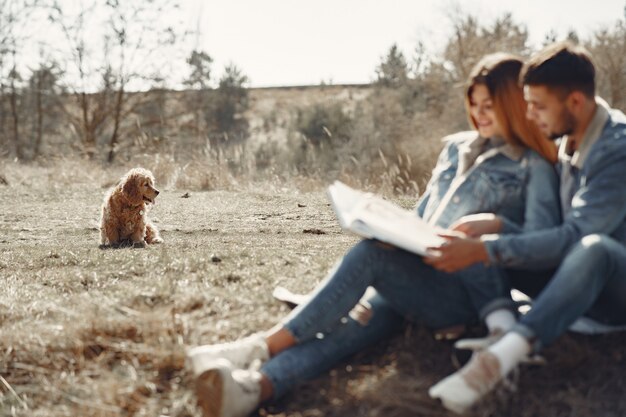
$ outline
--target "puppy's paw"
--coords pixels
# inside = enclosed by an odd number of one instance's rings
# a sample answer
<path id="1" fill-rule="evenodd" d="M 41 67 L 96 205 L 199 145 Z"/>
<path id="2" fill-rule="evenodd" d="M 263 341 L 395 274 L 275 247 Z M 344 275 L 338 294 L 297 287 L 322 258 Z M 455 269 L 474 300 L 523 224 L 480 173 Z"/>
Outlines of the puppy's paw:
<path id="1" fill-rule="evenodd" d="M 158 237 L 154 238 L 148 243 L 153 244 L 159 244 L 164 242 L 164 241 L 161 237 Z"/>

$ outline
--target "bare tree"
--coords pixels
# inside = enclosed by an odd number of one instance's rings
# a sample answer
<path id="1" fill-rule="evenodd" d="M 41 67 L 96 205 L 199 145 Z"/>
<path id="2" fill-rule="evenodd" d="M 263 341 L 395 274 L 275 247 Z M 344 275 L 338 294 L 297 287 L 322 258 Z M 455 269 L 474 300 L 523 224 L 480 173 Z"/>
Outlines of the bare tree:
<path id="1" fill-rule="evenodd" d="M 52 8 L 51 18 L 59 25 L 69 46 L 70 63 L 77 81 L 68 87 L 78 102 L 79 112 L 75 112 L 70 105 L 65 107 L 65 113 L 81 140 L 85 154 L 91 159 L 100 147 L 107 147 L 107 162 L 113 162 L 125 130 L 132 126 L 128 118 L 147 95 L 129 94 L 130 88 L 147 88 L 163 69 L 165 59 L 162 54 L 174 51 L 172 47 L 185 36 L 175 31 L 172 11 L 178 7 L 173 0 L 162 0 L 123 2 L 116 0 L 94 1 L 87 5 L 83 3 L 77 16 L 68 17 L 58 2 Z M 103 29 L 97 40 L 87 34 L 94 25 Z M 170 20 L 159 19 L 163 15 L 168 15 Z"/>
<path id="2" fill-rule="evenodd" d="M 490 25 L 481 25 L 476 17 L 469 15 L 452 17 L 453 29 L 453 35 L 444 50 L 444 57 L 451 65 L 456 79 L 462 81 L 466 79 L 475 63 L 486 53 L 501 51 L 509 52 L 524 56 L 529 53 L 528 44 L 528 32 L 526 27 L 514 21 L 511 14 L 507 13 L 498 18 Z"/>
<path id="3" fill-rule="evenodd" d="M 31 150 L 31 158 L 35 158 L 40 154 L 45 132 L 50 132 L 59 121 L 62 96 L 63 91 L 58 83 L 62 75 L 57 63 L 53 61 L 47 62 L 43 62 L 36 68 L 32 70 L 32 73 L 28 81 L 28 86 L 24 94 L 28 100 L 26 114 L 29 119 L 32 132 L 30 144 Z"/>
<path id="4" fill-rule="evenodd" d="M 18 28 L 22 27 L 29 14 L 41 3 L 37 0 L 0 0 L 0 64 L 4 62 L 3 58 L 13 50 L 19 37 Z"/>
<path id="5" fill-rule="evenodd" d="M 15 155 L 20 160 L 24 159 L 23 149 L 20 136 L 20 109 L 22 98 L 21 94 L 19 90 L 21 88 L 22 78 L 15 65 L 10 71 L 8 76 L 9 86 L 9 104 L 11 123 L 11 132 Z"/>
<path id="6" fill-rule="evenodd" d="M 599 93 L 609 100 L 612 106 L 626 109 L 626 20 L 620 20 L 612 27 L 600 29 L 593 34 L 591 39 L 586 45 L 594 57 L 594 61 L 598 69 L 598 81 Z"/>
<path id="7" fill-rule="evenodd" d="M 0 146 L 13 149 L 10 151 L 19 159 L 23 159 L 23 148 L 20 135 L 21 131 L 20 123 L 21 119 L 19 108 L 22 100 L 20 88 L 21 88 L 22 77 L 17 64 L 17 52 L 25 34 L 18 29 L 23 28 L 25 20 L 38 4 L 37 0 L 26 1 L 0 0 L 0 112 L 7 113 L 8 117 L 3 114 L 0 118 Z"/>

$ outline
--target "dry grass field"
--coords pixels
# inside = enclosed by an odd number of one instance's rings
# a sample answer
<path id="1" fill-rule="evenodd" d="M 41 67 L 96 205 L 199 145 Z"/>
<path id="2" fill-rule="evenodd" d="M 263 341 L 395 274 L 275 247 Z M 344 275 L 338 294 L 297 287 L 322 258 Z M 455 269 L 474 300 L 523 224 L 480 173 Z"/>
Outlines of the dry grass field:
<path id="1" fill-rule="evenodd" d="M 9 185 L 0 185 L 0 416 L 199 416 L 191 390 L 192 382 L 184 367 L 184 353 L 187 346 L 231 340 L 272 325 L 289 310 L 272 299 L 271 290 L 278 284 L 299 292 L 311 290 L 338 257 L 357 239 L 340 231 L 321 186 L 268 183 L 232 186 L 222 190 L 200 191 L 173 188 L 164 189 L 151 213 L 166 243 L 144 249 L 98 250 L 98 220 L 100 203 L 105 190 L 124 170 L 37 168 L 14 166 L 4 173 Z M 408 325 L 402 335 L 348 360 L 323 377 L 300 386 L 283 399 L 258 411 L 261 416 L 445 416 L 449 414 L 426 396 L 427 387 L 453 370 L 448 343 L 435 341 L 427 329 Z M 626 336 L 618 335 L 591 337 L 567 335 L 545 352 L 550 366 L 523 369 L 517 382 L 517 393 L 502 389 L 473 411 L 474 416 L 617 417 L 626 415 Z M 408 208 L 412 200 L 407 197 L 396 200 Z"/>

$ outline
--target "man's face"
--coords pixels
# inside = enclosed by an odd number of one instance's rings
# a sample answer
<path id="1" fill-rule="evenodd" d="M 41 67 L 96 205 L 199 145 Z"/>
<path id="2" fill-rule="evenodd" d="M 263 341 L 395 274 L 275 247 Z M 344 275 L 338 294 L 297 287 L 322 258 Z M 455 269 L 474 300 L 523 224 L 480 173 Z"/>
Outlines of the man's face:
<path id="1" fill-rule="evenodd" d="M 556 139 L 564 135 L 572 133 L 575 126 L 575 118 L 568 108 L 567 103 L 567 97 L 563 98 L 559 97 L 559 94 L 550 90 L 545 86 L 526 85 L 524 88 L 524 96 L 527 103 L 527 110 L 526 117 L 535 123 L 542 132 L 551 139 Z"/>

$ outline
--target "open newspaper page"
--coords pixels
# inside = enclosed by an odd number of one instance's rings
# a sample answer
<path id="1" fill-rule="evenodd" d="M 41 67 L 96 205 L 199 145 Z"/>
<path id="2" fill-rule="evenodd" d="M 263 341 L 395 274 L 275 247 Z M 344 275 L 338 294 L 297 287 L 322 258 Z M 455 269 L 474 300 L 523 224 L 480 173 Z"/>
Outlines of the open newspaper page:
<path id="1" fill-rule="evenodd" d="M 437 235 L 439 230 L 422 219 L 413 211 L 406 210 L 390 202 L 372 194 L 355 190 L 336 180 L 328 189 L 330 200 L 341 227 L 366 238 L 373 238 L 379 240 L 420 255 L 426 255 L 426 248 L 439 246 L 445 240 Z"/>

